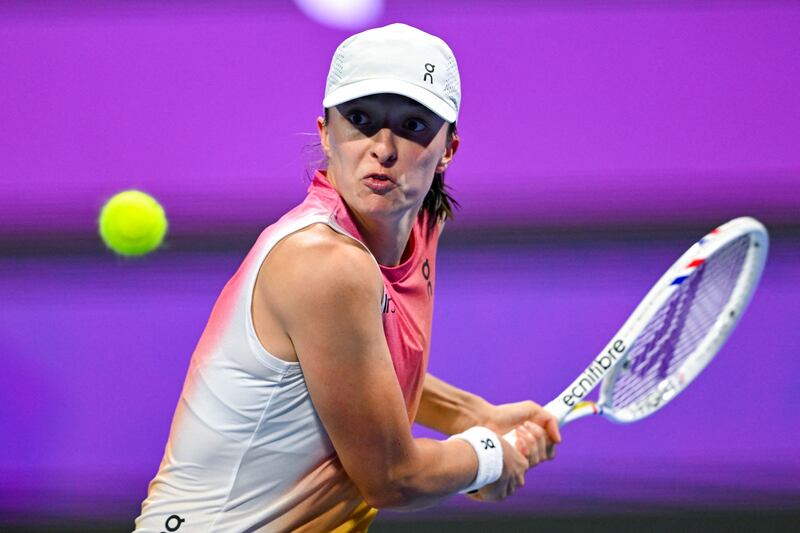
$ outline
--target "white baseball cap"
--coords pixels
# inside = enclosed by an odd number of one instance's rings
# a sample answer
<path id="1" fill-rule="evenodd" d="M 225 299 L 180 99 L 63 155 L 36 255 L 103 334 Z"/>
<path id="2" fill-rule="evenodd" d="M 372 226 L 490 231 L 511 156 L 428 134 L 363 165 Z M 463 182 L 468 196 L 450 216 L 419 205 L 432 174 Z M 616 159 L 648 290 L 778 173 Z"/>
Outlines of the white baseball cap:
<path id="1" fill-rule="evenodd" d="M 382 93 L 398 94 L 412 99 L 423 105 L 448 122 L 456 122 L 461 97 L 460 80 L 456 60 L 450 48 L 442 39 L 405 24 L 396 23 L 386 26 L 368 30 L 349 37 L 338 46 L 334 54 L 327 80 L 323 107 L 328 108 L 359 97 Z"/>

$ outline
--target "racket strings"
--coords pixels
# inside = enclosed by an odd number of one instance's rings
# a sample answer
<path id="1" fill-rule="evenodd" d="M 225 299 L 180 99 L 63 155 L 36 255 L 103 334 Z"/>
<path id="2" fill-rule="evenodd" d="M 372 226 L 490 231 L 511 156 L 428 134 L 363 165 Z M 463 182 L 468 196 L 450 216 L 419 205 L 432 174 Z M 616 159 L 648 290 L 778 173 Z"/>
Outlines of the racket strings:
<path id="1" fill-rule="evenodd" d="M 710 330 L 720 310 L 708 308 L 701 310 L 694 309 L 692 319 L 686 321 L 687 313 L 678 314 L 675 328 L 670 329 L 670 335 L 660 351 L 640 352 L 640 358 L 659 363 L 649 365 L 650 371 L 645 373 L 641 372 L 631 375 L 622 374 L 616 388 L 614 405 L 618 407 L 632 404 L 644 398 L 666 378 L 677 371 Z M 692 298 L 691 301 L 704 301 L 719 300 L 719 296 L 726 296 L 731 292 L 725 290 L 724 285 L 706 285 L 697 298 Z M 707 294 L 709 287 L 724 290 L 717 290 L 716 299 L 714 294 Z M 718 301 L 719 308 L 724 305 L 724 301 Z"/>
<path id="2" fill-rule="evenodd" d="M 659 324 L 658 329 L 640 351 L 641 356 L 631 359 L 630 371 L 642 377 L 648 374 L 650 370 L 658 366 L 658 377 L 664 377 L 674 356 L 676 344 L 685 325 L 689 311 L 697 293 L 698 288 L 702 280 L 706 265 L 702 263 L 686 285 L 687 290 L 680 291 L 677 297 L 671 299 L 662 309 L 666 309 L 664 317 L 657 321 L 650 322 L 654 324 Z"/>
<path id="3" fill-rule="evenodd" d="M 611 390 L 611 406 L 616 409 L 622 409 L 648 397 L 651 392 L 668 377 L 678 371 L 709 333 L 729 301 L 742 269 L 750 242 L 750 235 L 744 235 L 721 248 L 690 274 L 659 310 L 643 330 L 628 353 L 628 365 L 620 369 Z"/>
<path id="4" fill-rule="evenodd" d="M 669 372 L 671 363 L 683 361 L 675 357 L 677 345 L 685 326 L 691 305 L 694 300 L 706 266 L 702 265 L 686 285 L 684 290 L 678 291 L 663 307 L 666 311 L 658 319 L 651 322 L 652 326 L 659 325 L 652 333 L 646 331 L 645 338 L 651 338 L 647 343 L 638 342 L 630 353 L 631 363 L 626 372 L 620 373 L 617 378 L 614 396 L 614 406 L 619 407 L 635 402 L 641 396 L 646 396 Z"/>

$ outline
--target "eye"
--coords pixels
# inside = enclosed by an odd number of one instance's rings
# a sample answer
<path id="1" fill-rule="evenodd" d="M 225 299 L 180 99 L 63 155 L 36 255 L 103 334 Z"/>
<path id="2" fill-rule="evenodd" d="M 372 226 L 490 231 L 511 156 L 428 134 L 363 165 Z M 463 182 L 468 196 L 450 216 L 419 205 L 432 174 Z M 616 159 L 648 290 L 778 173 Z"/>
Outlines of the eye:
<path id="1" fill-rule="evenodd" d="M 357 126 L 361 126 L 369 124 L 369 117 L 361 111 L 351 111 L 351 112 L 347 113 L 346 118 L 353 124 Z"/>
<path id="2" fill-rule="evenodd" d="M 427 128 L 427 124 L 421 120 L 417 119 L 410 119 L 405 123 L 405 127 L 415 132 L 419 132 L 423 131 Z"/>

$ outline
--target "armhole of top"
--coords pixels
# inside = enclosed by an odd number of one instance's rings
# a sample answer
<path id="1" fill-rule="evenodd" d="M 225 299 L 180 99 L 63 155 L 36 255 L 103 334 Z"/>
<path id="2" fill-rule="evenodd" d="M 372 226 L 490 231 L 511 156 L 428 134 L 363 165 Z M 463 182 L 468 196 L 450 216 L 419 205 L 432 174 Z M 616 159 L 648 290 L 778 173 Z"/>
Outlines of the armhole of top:
<path id="1" fill-rule="evenodd" d="M 329 216 L 302 217 L 293 224 L 289 225 L 285 232 L 280 232 L 277 238 L 273 238 L 266 246 L 254 269 L 248 288 L 246 306 L 246 327 L 249 345 L 258 353 L 257 360 L 272 370 L 285 371 L 300 370 L 300 363 L 296 361 L 286 361 L 270 353 L 263 344 L 256 333 L 252 308 L 257 278 L 265 260 L 277 244 L 290 236 L 315 224 L 325 224 L 338 233 L 351 239 L 366 251 L 372 259 L 380 276 L 381 273 L 379 264 L 366 245 L 351 235 L 343 228 L 332 221 Z M 380 311 L 383 307 L 387 297 L 385 284 L 382 283 L 382 296 L 378 303 Z"/>

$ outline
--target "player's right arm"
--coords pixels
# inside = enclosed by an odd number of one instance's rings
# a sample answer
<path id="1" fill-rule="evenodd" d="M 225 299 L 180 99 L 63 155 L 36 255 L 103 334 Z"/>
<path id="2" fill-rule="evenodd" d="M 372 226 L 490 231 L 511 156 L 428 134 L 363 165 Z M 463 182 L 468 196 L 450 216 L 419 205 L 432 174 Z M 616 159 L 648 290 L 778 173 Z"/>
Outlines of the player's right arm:
<path id="1" fill-rule="evenodd" d="M 445 441 L 413 438 L 404 402 L 384 334 L 381 317 L 382 280 L 371 256 L 356 243 L 325 226 L 315 226 L 287 238 L 273 248 L 265 264 L 265 278 L 257 297 L 269 299 L 272 313 L 290 339 L 302 368 L 313 403 L 345 470 L 368 503 L 375 507 L 413 508 L 431 504 L 470 485 L 476 477 L 478 460 L 475 450 L 466 442 L 456 439 Z M 524 481 L 527 460 L 501 438 L 505 465 L 500 480 L 481 491 L 492 499 L 502 499 Z"/>

